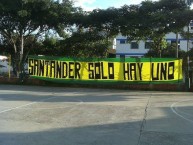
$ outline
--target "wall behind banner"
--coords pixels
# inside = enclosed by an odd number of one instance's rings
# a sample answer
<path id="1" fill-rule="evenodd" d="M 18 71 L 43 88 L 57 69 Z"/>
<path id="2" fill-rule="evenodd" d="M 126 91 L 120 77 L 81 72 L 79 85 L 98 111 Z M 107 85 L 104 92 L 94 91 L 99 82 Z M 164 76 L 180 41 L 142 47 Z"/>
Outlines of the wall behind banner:
<path id="1" fill-rule="evenodd" d="M 75 81 L 86 81 L 93 82 L 91 81 L 108 82 L 127 82 L 132 83 L 157 82 L 155 83 L 163 82 L 167 83 L 168 82 L 178 82 L 182 80 L 182 59 L 164 58 L 131 58 L 121 59 L 117 58 L 97 59 L 78 59 L 59 57 L 32 56 L 29 56 L 28 63 L 28 69 L 30 77 L 46 80 L 65 82 L 74 80 Z"/>

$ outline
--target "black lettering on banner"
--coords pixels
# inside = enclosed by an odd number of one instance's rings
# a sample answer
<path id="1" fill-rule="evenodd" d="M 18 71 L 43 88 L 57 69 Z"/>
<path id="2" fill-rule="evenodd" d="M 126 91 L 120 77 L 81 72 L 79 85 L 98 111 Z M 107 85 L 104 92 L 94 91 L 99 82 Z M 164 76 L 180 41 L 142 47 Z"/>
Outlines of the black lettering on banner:
<path id="1" fill-rule="evenodd" d="M 75 64 L 75 77 L 76 79 L 80 79 L 80 74 L 81 64 L 77 62 Z"/>
<path id="2" fill-rule="evenodd" d="M 62 74 L 62 63 L 58 61 L 56 63 L 56 73 L 55 77 L 57 78 L 61 78 Z"/>
<path id="3" fill-rule="evenodd" d="M 169 62 L 168 67 L 168 80 L 170 80 L 174 79 L 174 76 L 175 64 L 174 62 Z"/>
<path id="4" fill-rule="evenodd" d="M 130 63 L 130 72 L 131 80 L 137 80 L 136 67 L 136 63 Z M 134 73 L 134 77 L 133 79 L 133 75 Z"/>
<path id="5" fill-rule="evenodd" d="M 70 62 L 68 63 L 69 67 L 69 79 L 73 79 L 74 77 L 74 71 L 73 66 L 74 68 L 74 62 Z"/>
<path id="6" fill-rule="evenodd" d="M 104 75 L 104 66 L 102 61 L 101 64 L 101 69 L 102 75 L 102 79 L 107 79 L 107 76 Z"/>
<path id="7" fill-rule="evenodd" d="M 151 69 L 152 76 L 152 80 L 159 80 L 159 66 L 160 66 L 158 62 L 157 67 L 157 69 L 155 74 L 154 75 L 155 69 L 154 71 L 155 67 L 154 69 L 155 66 L 154 65 L 156 64 L 152 63 L 152 71 Z"/>
<path id="8" fill-rule="evenodd" d="M 55 61 L 51 61 L 50 64 L 50 77 L 54 77 L 55 79 Z"/>
<path id="9" fill-rule="evenodd" d="M 74 71 L 73 66 L 74 68 L 74 62 L 69 62 L 69 78 L 73 79 L 74 77 Z"/>
<path id="10" fill-rule="evenodd" d="M 94 67 L 93 63 L 88 63 L 88 67 L 89 75 L 89 79 L 94 79 L 94 72 L 93 67 Z"/>
<path id="11" fill-rule="evenodd" d="M 160 80 L 167 80 L 167 63 L 161 63 L 161 68 L 160 73 L 161 77 L 160 75 Z"/>
<path id="12" fill-rule="evenodd" d="M 114 79 L 114 63 L 108 63 L 108 73 L 109 79 Z"/>
<path id="13" fill-rule="evenodd" d="M 123 63 L 123 71 L 124 75 L 123 73 L 124 77 L 124 79 L 125 81 L 128 77 L 128 81 L 130 77 L 129 76 L 129 64 L 127 63 Z M 126 77 L 126 75 L 127 75 L 127 76 Z"/>
<path id="14" fill-rule="evenodd" d="M 38 76 L 38 60 L 34 60 L 34 75 Z"/>
<path id="15" fill-rule="evenodd" d="M 45 61 L 46 71 L 46 77 L 50 77 L 48 76 L 49 74 L 49 69 L 50 61 Z"/>
<path id="16" fill-rule="evenodd" d="M 62 78 L 67 78 L 67 77 L 68 73 L 67 75 L 68 69 L 68 64 L 66 62 L 62 62 L 62 66 L 63 70 L 62 74 Z"/>
<path id="17" fill-rule="evenodd" d="M 100 79 L 101 77 L 100 71 L 101 73 L 100 68 L 100 61 L 99 63 L 95 63 L 95 79 Z"/>
<path id="18" fill-rule="evenodd" d="M 139 76 L 140 80 L 142 80 L 142 71 L 143 63 L 138 63 Z"/>
<path id="19" fill-rule="evenodd" d="M 82 67 L 80 62 L 67 62 L 51 60 L 46 60 L 34 59 L 32 58 L 28 60 L 28 69 L 29 75 L 44 77 L 59 78 L 80 79 L 81 79 L 83 74 L 82 73 L 81 67 Z M 88 65 L 88 78 L 91 79 L 104 79 L 102 80 L 111 79 L 111 80 L 115 79 L 115 67 L 113 62 L 104 62 L 100 61 L 102 62 L 89 62 Z M 175 77 L 175 61 L 171 61 L 173 62 L 158 62 L 160 63 L 155 62 L 151 63 L 151 77 L 152 81 L 163 80 L 173 80 Z M 134 62 L 130 63 L 126 62 L 120 63 L 123 64 L 123 72 L 123 76 L 124 80 L 138 80 L 142 81 L 143 77 L 142 73 L 144 64 L 139 61 L 138 62 Z M 109 68 L 104 68 L 107 67 Z"/>
<path id="20" fill-rule="evenodd" d="M 34 75 L 34 60 L 33 59 L 29 59 L 28 61 L 29 65 L 28 63 L 28 69 L 29 75 Z"/>
<path id="21" fill-rule="evenodd" d="M 123 70 L 124 80 L 142 80 L 142 71 L 143 63 L 123 63 Z"/>
<path id="22" fill-rule="evenodd" d="M 38 70 L 39 74 L 37 75 L 41 76 L 44 76 L 44 60 L 39 60 L 39 72 Z"/>

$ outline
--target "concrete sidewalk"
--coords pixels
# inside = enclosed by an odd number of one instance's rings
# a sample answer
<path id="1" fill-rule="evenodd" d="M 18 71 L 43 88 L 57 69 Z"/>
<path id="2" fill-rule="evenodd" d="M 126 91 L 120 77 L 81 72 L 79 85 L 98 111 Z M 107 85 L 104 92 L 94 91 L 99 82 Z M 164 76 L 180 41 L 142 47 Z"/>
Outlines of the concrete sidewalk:
<path id="1" fill-rule="evenodd" d="M 193 144 L 193 93 L 167 92 L 157 92 L 122 90 L 96 89 L 74 88 L 41 87 L 27 86 L 22 86 L 0 85 L 0 145 L 139 145 L 189 145 Z"/>

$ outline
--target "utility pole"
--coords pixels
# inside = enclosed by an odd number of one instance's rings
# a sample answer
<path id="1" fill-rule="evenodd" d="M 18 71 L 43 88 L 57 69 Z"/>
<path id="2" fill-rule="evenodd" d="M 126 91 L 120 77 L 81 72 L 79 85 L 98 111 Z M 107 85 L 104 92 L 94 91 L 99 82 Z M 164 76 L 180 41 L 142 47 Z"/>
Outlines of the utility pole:
<path id="1" fill-rule="evenodd" d="M 178 51 L 179 53 L 179 36 L 177 31 L 176 34 L 176 58 L 180 57 L 177 55 L 179 55 Z"/>
<path id="2" fill-rule="evenodd" d="M 190 66 L 189 61 L 189 51 L 190 45 L 189 47 L 190 35 L 190 24 L 191 20 L 188 25 L 187 32 L 188 33 L 187 36 L 187 71 L 185 81 L 186 87 L 188 91 L 190 88 L 190 75 L 189 72 L 190 68 L 189 64 Z M 185 0 L 185 2 L 190 9 L 191 1 L 192 0 Z"/>
<path id="3" fill-rule="evenodd" d="M 190 34 L 189 30 L 190 31 L 189 29 L 190 25 L 189 23 L 188 28 L 187 33 L 188 31 L 187 38 L 187 70 L 186 83 L 188 91 L 190 88 L 190 81 L 189 68 L 190 70 L 189 61 L 189 52 L 188 54 L 189 50 L 189 41 L 190 37 L 189 39 L 190 35 L 189 32 Z"/>

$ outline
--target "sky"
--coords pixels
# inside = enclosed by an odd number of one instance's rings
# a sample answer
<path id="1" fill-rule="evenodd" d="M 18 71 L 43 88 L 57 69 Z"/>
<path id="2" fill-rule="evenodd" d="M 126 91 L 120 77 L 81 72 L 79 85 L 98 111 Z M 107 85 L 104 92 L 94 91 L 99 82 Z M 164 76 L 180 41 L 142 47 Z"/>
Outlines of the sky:
<path id="1" fill-rule="evenodd" d="M 97 8 L 104 9 L 111 7 L 119 8 L 120 7 L 124 5 L 125 4 L 129 5 L 134 4 L 139 4 L 143 1 L 145 0 L 74 0 L 75 2 L 75 6 L 79 6 L 83 8 L 84 10 L 89 11 L 90 11 Z M 154 1 L 159 1 L 157 0 L 151 0 Z"/>

